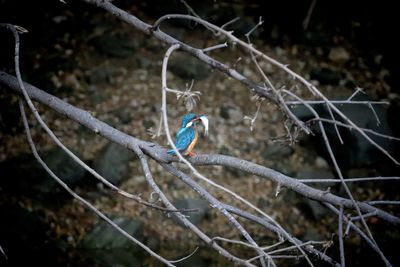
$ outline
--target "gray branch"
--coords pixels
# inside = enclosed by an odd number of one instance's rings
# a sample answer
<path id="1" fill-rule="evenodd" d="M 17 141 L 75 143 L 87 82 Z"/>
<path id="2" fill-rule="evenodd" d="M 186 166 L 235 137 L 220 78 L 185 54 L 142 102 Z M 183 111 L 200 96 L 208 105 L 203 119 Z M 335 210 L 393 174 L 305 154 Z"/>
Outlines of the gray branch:
<path id="1" fill-rule="evenodd" d="M 176 157 L 171 156 L 166 153 L 166 149 L 155 143 L 145 141 L 126 134 L 93 117 L 90 113 L 69 104 L 62 100 L 39 89 L 27 83 L 24 83 L 27 92 L 30 97 L 54 110 L 68 118 L 77 122 L 85 127 L 102 136 L 133 151 L 135 146 L 139 146 L 146 154 L 159 163 L 169 163 L 177 160 Z M 296 178 L 290 177 L 272 169 L 242 159 L 229 156 L 216 154 L 204 154 L 191 157 L 190 162 L 195 165 L 217 165 L 236 169 L 265 178 L 283 186 L 296 192 L 304 197 L 318 201 L 328 203 L 340 207 L 354 209 L 356 208 L 350 199 L 337 196 L 329 192 L 316 189 L 303 183 Z M 389 222 L 395 225 L 400 225 L 400 218 L 366 203 L 361 202 L 357 202 L 360 210 L 367 213 L 376 212 L 376 216 Z M 4 72 L 0 72 L 0 85 L 12 90 L 17 93 L 21 93 L 18 83 L 15 77 Z"/>

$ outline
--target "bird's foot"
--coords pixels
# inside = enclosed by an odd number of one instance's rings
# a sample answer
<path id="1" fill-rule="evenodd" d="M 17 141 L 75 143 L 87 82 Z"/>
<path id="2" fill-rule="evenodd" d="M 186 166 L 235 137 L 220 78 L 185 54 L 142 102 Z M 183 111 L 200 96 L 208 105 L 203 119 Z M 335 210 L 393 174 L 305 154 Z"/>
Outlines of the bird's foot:
<path id="1" fill-rule="evenodd" d="M 188 155 L 190 157 L 197 155 L 193 152 L 189 152 Z"/>

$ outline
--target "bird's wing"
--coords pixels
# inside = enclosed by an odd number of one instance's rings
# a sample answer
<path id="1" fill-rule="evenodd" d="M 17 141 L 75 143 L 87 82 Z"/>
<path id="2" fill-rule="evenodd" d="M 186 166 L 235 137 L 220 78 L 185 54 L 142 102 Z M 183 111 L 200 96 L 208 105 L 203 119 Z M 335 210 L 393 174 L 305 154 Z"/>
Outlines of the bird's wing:
<path id="1" fill-rule="evenodd" d="M 176 137 L 176 141 L 175 145 L 179 151 L 183 151 L 187 149 L 187 148 L 192 142 L 195 137 L 195 129 L 191 128 L 187 128 L 183 131 L 178 133 Z"/>

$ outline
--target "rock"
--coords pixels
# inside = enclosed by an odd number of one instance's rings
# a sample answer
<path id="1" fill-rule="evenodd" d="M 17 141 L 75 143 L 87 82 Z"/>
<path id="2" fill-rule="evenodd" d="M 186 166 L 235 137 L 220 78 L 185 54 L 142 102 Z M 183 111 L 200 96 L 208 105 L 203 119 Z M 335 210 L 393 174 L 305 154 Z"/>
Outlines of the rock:
<path id="1" fill-rule="evenodd" d="M 321 30 L 317 30 L 319 31 L 309 31 L 305 33 L 304 37 L 307 44 L 307 45 L 316 47 L 329 45 L 331 41 L 331 37 L 329 33 L 325 31 Z"/>
<path id="2" fill-rule="evenodd" d="M 0 98 L 0 132 L 8 134 L 11 134 L 17 132 L 21 132 L 23 128 L 21 121 L 21 117 L 18 106 L 18 103 L 13 103 L 7 98 Z"/>
<path id="3" fill-rule="evenodd" d="M 339 131 L 345 145 L 340 144 L 335 128 L 331 125 L 325 124 L 325 129 L 335 155 L 340 167 L 344 170 L 351 168 L 373 165 L 377 167 L 383 167 L 387 158 L 373 145 L 353 129 L 352 131 L 339 126 Z M 377 121 L 371 109 L 366 105 L 343 105 L 337 107 L 357 125 L 362 128 L 367 128 L 386 135 L 392 135 L 392 132 L 388 124 L 387 111 L 382 105 L 375 105 L 374 108 L 381 124 L 377 125 Z M 317 125 L 313 131 L 318 135 L 315 137 L 302 139 L 300 143 L 302 146 L 314 149 L 320 156 L 324 157 L 329 164 L 332 164 L 326 148 Z M 384 138 L 380 138 L 370 135 L 372 139 L 390 153 L 394 153 L 395 141 Z M 292 110 L 303 121 L 310 119 L 312 117 L 309 112 L 305 111 L 304 107 L 299 107 Z M 331 119 L 328 111 L 323 104 L 313 106 L 322 118 Z M 371 99 L 364 95 L 357 95 L 352 99 L 356 101 L 370 101 Z"/>
<path id="4" fill-rule="evenodd" d="M 303 239 L 306 241 L 319 241 L 324 240 L 324 237 L 319 233 L 318 229 L 317 229 L 313 227 L 307 227 L 305 234 Z"/>
<path id="5" fill-rule="evenodd" d="M 181 199 L 177 200 L 174 204 L 177 209 L 198 209 L 198 211 L 194 212 L 187 213 L 189 221 L 196 225 L 200 223 L 206 216 L 209 209 L 209 204 L 205 200 L 189 198 L 184 198 L 186 199 Z M 172 215 L 173 220 L 179 223 L 180 223 L 176 217 L 176 215 Z"/>
<path id="6" fill-rule="evenodd" d="M 237 124 L 242 123 L 243 119 L 243 114 L 240 110 L 236 109 L 229 109 L 228 112 L 231 124 Z"/>
<path id="7" fill-rule="evenodd" d="M 100 104 L 107 99 L 107 96 L 103 93 L 105 92 L 95 85 L 92 84 L 88 86 L 88 91 L 90 92 L 89 96 L 90 102 L 91 103 L 95 106 Z"/>
<path id="8" fill-rule="evenodd" d="M 147 69 L 151 68 L 151 67 L 153 63 L 151 60 L 146 57 L 142 55 L 138 55 L 138 57 L 136 59 L 136 63 L 138 64 L 139 68 L 143 69 Z"/>
<path id="9" fill-rule="evenodd" d="M 0 172 L 2 175 L 3 179 L 0 179 L 0 186 L 3 190 L 13 192 L 16 187 L 21 194 L 32 195 L 35 197 L 42 197 L 47 194 L 52 195 L 66 192 L 42 167 L 37 161 L 32 154 L 26 153 L 0 163 Z M 58 148 L 42 154 L 42 158 L 46 163 L 50 169 L 71 187 L 72 187 L 79 183 L 84 176 L 86 171 L 82 168 L 65 153 L 60 149 Z M 79 153 L 75 152 L 76 155 L 80 157 Z"/>
<path id="10" fill-rule="evenodd" d="M 119 120 L 121 124 L 127 124 L 131 122 L 133 118 L 133 115 L 134 111 L 129 107 L 124 107 L 126 108 L 122 108 L 115 111 L 114 114 Z"/>
<path id="11" fill-rule="evenodd" d="M 233 177 L 238 178 L 242 177 L 247 175 L 247 173 L 243 171 L 239 170 L 235 168 L 226 168 L 227 172 L 233 176 Z"/>
<path id="12" fill-rule="evenodd" d="M 319 156 L 315 159 L 315 166 L 320 169 L 325 169 L 329 167 L 329 166 L 326 160 L 323 158 Z"/>
<path id="13" fill-rule="evenodd" d="M 294 151 L 293 148 L 287 145 L 285 145 L 277 143 L 271 143 L 273 144 L 269 144 L 266 149 L 262 152 L 262 156 L 266 159 L 270 160 L 273 158 L 274 160 L 282 158 L 286 158 L 293 154 Z"/>
<path id="14" fill-rule="evenodd" d="M 314 116 L 312 112 L 306 106 L 302 105 L 296 105 L 292 107 L 291 106 L 291 110 L 295 116 L 299 118 L 300 120 L 305 121 L 310 120 L 308 119 L 314 118 Z M 315 105 L 316 108 L 320 107 Z M 317 111 L 320 109 L 316 109 Z"/>
<path id="15" fill-rule="evenodd" d="M 263 149 L 264 145 L 264 143 L 262 142 L 257 142 L 257 141 L 254 137 L 250 136 L 249 135 L 246 141 L 246 145 L 242 148 L 244 152 L 249 152 L 261 149 Z"/>
<path id="16" fill-rule="evenodd" d="M 113 75 L 115 74 L 116 70 L 110 67 L 100 67 L 91 71 L 89 75 L 88 80 L 90 84 L 97 84 L 112 83 L 114 82 Z"/>
<path id="17" fill-rule="evenodd" d="M 139 247 L 127 238 L 117 232 L 105 222 L 100 222 L 82 241 L 80 246 L 84 256 L 90 258 L 102 266 L 141 266 L 140 254 L 142 253 Z M 139 236 L 142 228 L 142 222 L 134 219 L 122 218 L 116 218 L 112 220 L 114 222 L 128 233 L 136 238 Z"/>
<path id="18" fill-rule="evenodd" d="M 336 154 L 340 164 L 345 164 L 345 167 L 354 166 L 366 166 L 380 162 L 385 162 L 387 159 L 378 149 L 359 134 L 354 131 L 340 129 L 340 131 L 343 135 L 344 145 L 340 144 L 333 126 L 327 127 L 327 128 L 328 135 L 332 141 L 334 152 Z M 344 105 L 339 109 L 346 115 L 357 125 L 362 128 L 367 128 L 383 134 L 391 136 L 392 132 L 388 124 L 387 117 L 387 110 L 381 105 L 374 106 L 374 109 L 380 121 L 379 126 L 373 112 L 367 105 Z M 369 136 L 391 154 L 393 151 L 394 145 L 394 141 L 388 139 Z M 354 98 L 354 100 L 363 100 L 367 101 L 372 100 L 365 96 L 361 96 L 361 95 Z M 329 115 L 324 116 L 328 117 Z"/>
<path id="19" fill-rule="evenodd" d="M 221 146 L 218 152 L 219 154 L 228 155 L 232 155 L 233 151 L 233 149 L 231 147 L 224 144 L 224 145 Z"/>
<path id="20" fill-rule="evenodd" d="M 331 48 L 329 54 L 329 59 L 335 62 L 346 62 L 350 59 L 350 55 L 346 49 L 342 47 L 333 47 L 335 48 Z"/>
<path id="21" fill-rule="evenodd" d="M 170 61 L 169 66 L 169 70 L 174 74 L 184 79 L 192 79 L 201 80 L 207 78 L 210 74 L 210 70 L 207 65 L 195 58 L 183 55 L 180 55 L 175 57 Z"/>
<path id="22" fill-rule="evenodd" d="M 95 250 L 100 249 L 100 250 L 123 249 L 127 249 L 135 246 L 131 241 L 122 235 L 116 233 L 114 229 L 106 222 L 101 222 L 95 226 L 93 230 L 89 233 L 87 235 L 82 242 L 81 246 L 86 249 Z M 137 237 L 142 227 L 142 222 L 134 219 L 122 218 L 118 217 L 111 220 L 131 235 Z"/>
<path id="23" fill-rule="evenodd" d="M 128 178 L 129 178 L 130 174 L 129 162 L 135 158 L 135 156 L 133 152 L 117 144 L 113 143 L 109 143 L 94 160 L 93 165 L 94 169 L 100 174 L 108 180 L 115 185 L 119 185 L 123 181 Z"/>
<path id="24" fill-rule="evenodd" d="M 74 186 L 85 176 L 86 170 L 79 165 L 60 148 L 56 148 L 56 149 L 49 152 L 43 156 L 44 161 L 45 161 L 50 169 L 56 174 L 66 183 L 70 186 Z M 54 179 L 47 175 L 48 179 L 47 179 L 45 184 L 42 185 L 42 189 L 47 190 L 47 192 L 53 192 L 57 188 L 63 190 Z M 79 157 L 81 157 L 79 153 L 73 152 Z"/>
<path id="25" fill-rule="evenodd" d="M 221 117 L 229 121 L 227 122 L 232 125 L 242 123 L 244 115 L 243 114 L 239 109 L 232 107 L 228 105 L 222 105 L 222 107 L 220 109 L 220 113 Z"/>
<path id="26" fill-rule="evenodd" d="M 155 124 L 153 120 L 149 119 L 144 119 L 143 122 L 143 127 L 146 129 L 148 129 L 155 126 Z"/>
<path id="27" fill-rule="evenodd" d="M 316 221 L 320 221 L 322 219 L 328 214 L 329 214 L 328 210 L 322 205 L 318 202 L 313 200 L 307 199 L 303 199 L 305 200 L 302 200 L 298 207 L 306 217 Z"/>
<path id="28" fill-rule="evenodd" d="M 7 256 L 6 260 L 0 251 L 0 266 L 43 266 L 44 261 L 46 266 L 60 266 L 60 259 L 64 259 L 66 254 L 69 254 L 68 247 L 62 239 L 55 240 L 50 233 L 50 225 L 44 222 L 43 216 L 43 212 L 32 212 L 20 207 L 20 204 L 9 204 L 3 201 L 0 205 L 0 211 L 1 217 L 0 226 L 1 248 Z M 72 262 L 73 259 L 68 259 Z"/>
<path id="29" fill-rule="evenodd" d="M 111 35 L 110 33 L 106 34 L 92 38 L 91 42 L 96 49 L 100 52 L 108 56 L 122 58 L 134 55 L 137 49 L 140 45 L 137 38 L 135 38 L 126 34 L 117 34 Z"/>
<path id="30" fill-rule="evenodd" d="M 251 137 L 248 137 L 246 141 L 246 145 L 247 145 L 249 149 L 254 149 L 259 148 L 259 144 L 260 145 L 255 138 L 254 138 L 250 136 Z"/>
<path id="31" fill-rule="evenodd" d="M 310 77 L 312 80 L 316 80 L 323 84 L 338 85 L 342 78 L 342 74 L 336 71 L 326 68 L 315 68 L 310 71 Z"/>

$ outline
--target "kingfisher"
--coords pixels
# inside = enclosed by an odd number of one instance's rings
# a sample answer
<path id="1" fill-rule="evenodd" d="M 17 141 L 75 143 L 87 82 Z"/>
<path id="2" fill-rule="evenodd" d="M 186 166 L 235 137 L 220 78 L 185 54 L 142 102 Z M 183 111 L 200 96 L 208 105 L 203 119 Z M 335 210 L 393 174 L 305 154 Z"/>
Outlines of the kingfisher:
<path id="1" fill-rule="evenodd" d="M 177 133 L 176 136 L 175 146 L 182 155 L 186 155 L 193 156 L 194 154 L 192 151 L 196 144 L 197 143 L 199 134 L 196 127 L 198 121 L 201 121 L 204 126 L 205 130 L 205 136 L 208 132 L 208 118 L 204 115 L 197 115 L 193 113 L 189 113 L 183 116 L 182 121 L 181 127 Z M 175 155 L 176 154 L 174 150 L 168 150 L 167 153 L 171 155 Z"/>

